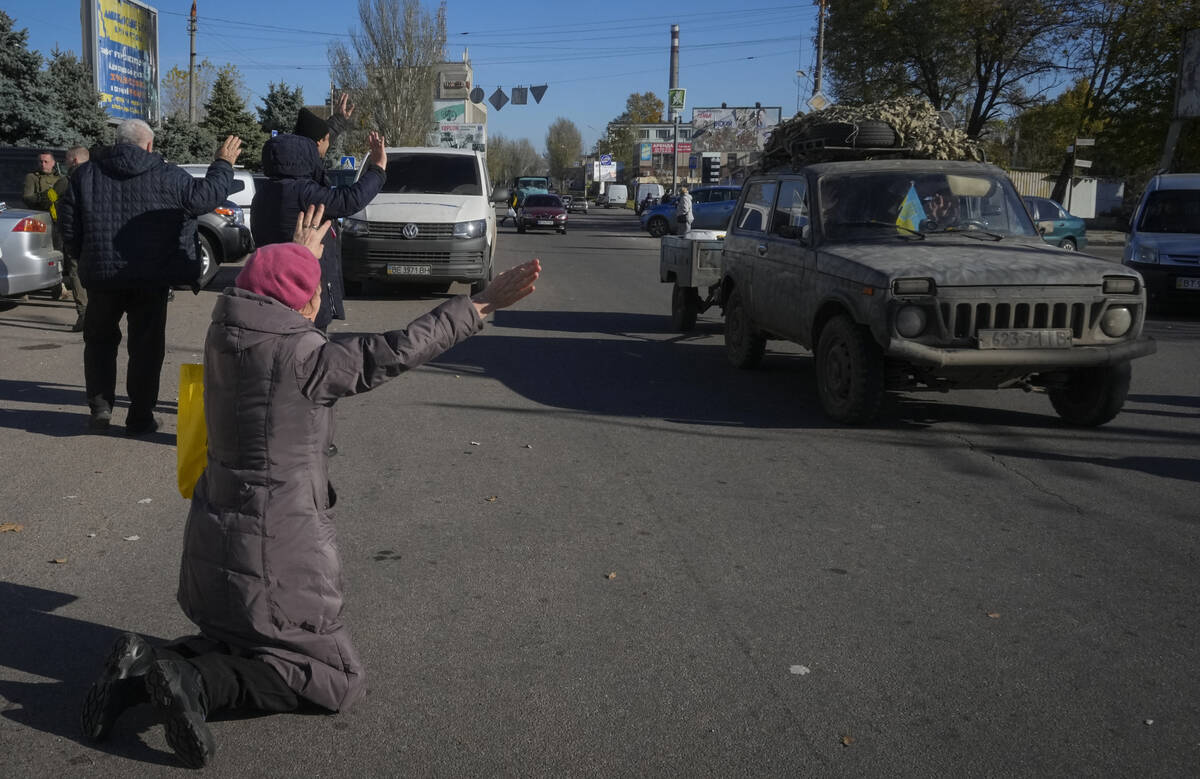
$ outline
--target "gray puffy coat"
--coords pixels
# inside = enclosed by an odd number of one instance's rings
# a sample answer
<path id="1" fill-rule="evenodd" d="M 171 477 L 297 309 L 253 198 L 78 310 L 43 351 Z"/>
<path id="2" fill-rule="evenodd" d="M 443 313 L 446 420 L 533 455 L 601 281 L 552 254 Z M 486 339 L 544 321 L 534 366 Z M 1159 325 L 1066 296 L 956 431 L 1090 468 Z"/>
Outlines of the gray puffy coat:
<path id="1" fill-rule="evenodd" d="M 341 569 L 331 514 L 336 499 L 327 472 L 332 406 L 337 399 L 369 390 L 406 370 L 419 366 L 483 328 L 468 297 L 455 297 L 413 321 L 407 329 L 375 335 L 329 338 L 295 311 L 272 299 L 231 287 L 217 301 L 205 345 L 205 408 L 208 436 L 207 468 L 196 486 L 185 532 L 178 599 L 186 615 L 208 636 L 273 666 L 297 695 L 331 710 L 346 710 L 365 693 L 363 670 L 341 619 L 343 603 Z"/>

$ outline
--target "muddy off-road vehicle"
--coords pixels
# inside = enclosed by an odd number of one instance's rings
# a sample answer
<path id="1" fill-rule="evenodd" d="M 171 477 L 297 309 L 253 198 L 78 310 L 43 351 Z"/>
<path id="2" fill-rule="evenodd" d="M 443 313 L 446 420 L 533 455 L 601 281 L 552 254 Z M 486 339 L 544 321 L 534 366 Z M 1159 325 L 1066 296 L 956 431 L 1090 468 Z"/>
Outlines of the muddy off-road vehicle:
<path id="1" fill-rule="evenodd" d="M 1045 390 L 1056 412 L 1071 425 L 1102 425 L 1121 410 L 1130 386 L 1130 360 L 1155 352 L 1155 342 L 1141 335 L 1146 308 L 1144 283 L 1135 270 L 1053 247 L 1043 241 L 1008 177 L 998 168 L 977 162 L 901 159 L 828 161 L 748 178 L 724 240 L 720 286 L 712 293 L 724 309 L 726 353 L 735 366 L 748 369 L 761 361 L 768 338 L 791 340 L 813 351 L 819 400 L 828 416 L 843 423 L 861 423 L 875 418 L 887 390 L 1010 388 Z"/>

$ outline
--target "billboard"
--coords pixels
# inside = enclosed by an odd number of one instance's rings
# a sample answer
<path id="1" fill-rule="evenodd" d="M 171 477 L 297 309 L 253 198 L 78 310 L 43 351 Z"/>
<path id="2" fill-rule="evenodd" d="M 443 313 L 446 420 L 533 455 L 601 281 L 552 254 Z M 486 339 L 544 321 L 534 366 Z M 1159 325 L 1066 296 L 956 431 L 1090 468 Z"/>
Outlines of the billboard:
<path id="1" fill-rule="evenodd" d="M 100 93 L 102 105 L 109 117 L 115 120 L 137 118 L 153 123 L 157 121 L 159 113 L 158 16 L 156 9 L 135 0 L 81 0 L 84 60 L 93 70 L 96 90 Z"/>
<path id="2" fill-rule="evenodd" d="M 692 114 L 692 136 L 693 148 L 697 151 L 761 151 L 768 136 L 781 119 L 781 107 L 752 107 L 739 107 L 694 108 Z"/>
<path id="3" fill-rule="evenodd" d="M 436 125 L 436 129 L 430 131 L 427 140 L 427 145 L 459 149 L 469 149 L 486 153 L 486 128 L 485 124 L 465 123 L 455 123 L 441 122 Z"/>
<path id="4" fill-rule="evenodd" d="M 444 123 L 461 123 L 465 121 L 466 105 L 463 100 L 435 100 L 433 104 L 435 122 Z"/>

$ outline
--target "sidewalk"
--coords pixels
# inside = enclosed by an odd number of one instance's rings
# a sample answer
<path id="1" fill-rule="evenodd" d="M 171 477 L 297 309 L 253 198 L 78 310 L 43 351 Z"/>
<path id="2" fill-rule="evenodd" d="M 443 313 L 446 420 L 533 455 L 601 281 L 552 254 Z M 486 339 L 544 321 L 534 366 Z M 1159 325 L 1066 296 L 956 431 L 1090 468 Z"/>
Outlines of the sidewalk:
<path id="1" fill-rule="evenodd" d="M 1092 230 L 1088 229 L 1087 234 L 1088 245 L 1124 246 L 1127 235 L 1125 232 L 1114 230 Z"/>

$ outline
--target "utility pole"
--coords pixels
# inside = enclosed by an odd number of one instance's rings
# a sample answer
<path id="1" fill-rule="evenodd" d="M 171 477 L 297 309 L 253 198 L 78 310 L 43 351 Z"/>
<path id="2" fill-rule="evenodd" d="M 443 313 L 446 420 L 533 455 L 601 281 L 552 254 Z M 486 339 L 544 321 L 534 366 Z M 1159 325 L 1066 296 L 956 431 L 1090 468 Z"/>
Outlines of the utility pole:
<path id="1" fill-rule="evenodd" d="M 195 78 L 194 74 L 196 53 L 195 42 L 195 36 L 197 29 L 196 0 L 193 0 L 187 28 L 189 33 L 190 43 L 190 50 L 188 80 L 188 115 L 189 123 L 195 123 Z"/>
<path id="2" fill-rule="evenodd" d="M 818 0 L 818 30 L 816 60 L 814 77 L 813 96 L 817 95 L 821 93 L 821 86 L 823 66 L 824 40 L 825 17 L 827 4 L 827 0 Z"/>

